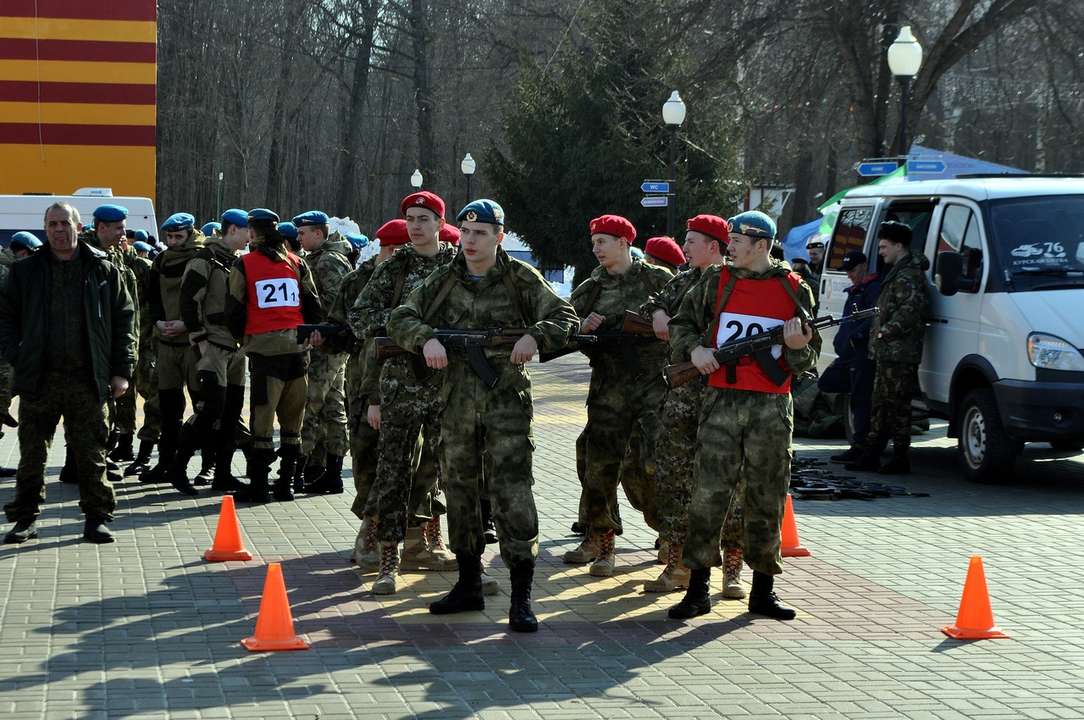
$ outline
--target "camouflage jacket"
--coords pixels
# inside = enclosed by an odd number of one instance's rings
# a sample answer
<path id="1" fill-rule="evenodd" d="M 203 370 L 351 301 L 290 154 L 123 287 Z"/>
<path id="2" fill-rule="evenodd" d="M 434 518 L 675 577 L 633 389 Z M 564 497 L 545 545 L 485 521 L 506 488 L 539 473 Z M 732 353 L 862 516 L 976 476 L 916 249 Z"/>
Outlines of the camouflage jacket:
<path id="1" fill-rule="evenodd" d="M 347 327 L 344 332 L 327 340 L 329 352 L 349 352 L 345 373 L 345 394 L 352 401 L 362 402 L 371 395 L 376 396 L 377 376 L 373 344 L 371 340 L 359 341 L 355 336 L 348 322 L 349 311 L 375 272 L 378 262 L 378 256 L 373 256 L 344 277 L 334 301 L 328 311 L 328 322 Z"/>
<path id="2" fill-rule="evenodd" d="M 695 267 L 691 267 L 671 278 L 662 289 L 651 295 L 649 299 L 640 306 L 639 314 L 650 321 L 657 310 L 663 310 L 670 318 L 675 315 L 685 294 L 701 279 L 703 271 Z"/>
<path id="3" fill-rule="evenodd" d="M 405 303 L 392 313 L 387 327 L 391 336 L 400 346 L 416 352 L 432 337 L 435 328 L 474 329 L 527 328 L 541 350 L 555 350 L 565 346 L 578 326 L 578 320 L 571 306 L 556 295 L 541 275 L 531 266 L 510 257 L 498 247 L 496 264 L 479 280 L 469 275 L 464 255 L 459 256 L 433 273 L 408 296 Z M 485 349 L 487 358 L 500 377 L 498 386 L 488 392 L 459 352 L 449 350 L 449 364 L 443 378 L 442 398 L 446 401 L 452 392 L 462 393 L 490 407 L 504 402 L 531 404 L 529 375 L 525 366 L 511 364 L 509 347 Z M 431 307 L 447 282 L 451 288 L 438 308 Z"/>
<path id="4" fill-rule="evenodd" d="M 319 248 L 309 253 L 305 257 L 306 262 L 311 269 L 318 293 L 325 308 L 331 307 L 338 293 L 343 279 L 353 268 L 349 258 L 351 249 L 349 242 L 335 234 L 326 239 Z"/>
<path id="5" fill-rule="evenodd" d="M 148 304 L 152 322 L 181 320 L 181 282 L 187 265 L 205 245 L 205 238 L 197 229 L 184 242 L 169 248 L 158 255 L 152 264 L 147 283 Z M 154 333 L 159 340 L 169 345 L 180 345 L 189 343 L 189 332 L 167 337 L 161 334 L 156 326 Z"/>
<path id="6" fill-rule="evenodd" d="M 139 353 L 146 351 L 143 343 L 148 339 L 153 341 L 153 324 L 147 304 L 146 280 L 149 269 L 149 261 L 137 257 L 134 252 L 127 252 L 117 246 L 105 248 L 92 228 L 88 227 L 80 234 L 80 239 L 89 245 L 106 253 L 110 262 L 118 269 L 123 284 L 129 295 L 135 310 L 134 323 L 139 336 Z M 141 260 L 146 266 L 133 267 L 131 258 Z"/>
<path id="7" fill-rule="evenodd" d="M 928 290 L 920 259 L 915 254 L 907 254 L 894 265 L 883 278 L 877 302 L 879 310 L 870 333 L 869 352 L 872 359 L 888 362 L 918 364 L 921 360 L 926 317 L 928 308 Z"/>
<path id="8" fill-rule="evenodd" d="M 225 307 L 228 290 L 227 283 L 230 270 L 237 255 L 218 235 L 208 238 L 205 244 L 186 265 L 180 287 L 180 307 L 181 319 L 185 322 L 192 340 L 196 342 L 205 341 L 228 350 L 236 350 L 238 345 L 226 322 Z"/>
<path id="9" fill-rule="evenodd" d="M 688 291 L 681 303 L 677 313 L 670 321 L 670 346 L 675 362 L 688 360 L 692 350 L 699 346 L 710 347 L 714 346 L 714 339 L 707 338 L 717 319 L 715 315 L 720 271 L 723 266 L 712 266 L 703 272 L 701 280 Z M 792 374 L 797 375 L 816 366 L 822 342 L 819 333 L 815 332 L 808 346 L 798 351 L 784 347 L 783 357 L 786 365 Z M 767 271 L 759 273 L 729 266 L 730 272 L 740 279 L 771 279 L 774 283 L 778 277 L 785 277 L 792 271 L 786 263 L 773 259 Z M 798 287 L 798 299 L 801 306 L 811 318 L 814 305 L 813 292 L 803 280 Z"/>
<path id="10" fill-rule="evenodd" d="M 611 274 L 600 266 L 595 268 L 590 277 L 573 290 L 570 301 L 581 320 L 594 311 L 606 318 L 596 332 L 616 332 L 621 330 L 625 311 L 640 312 L 642 306 L 653 294 L 660 292 L 673 276 L 668 270 L 635 259 L 629 270 L 621 275 Z M 648 342 L 634 347 L 636 362 L 629 366 L 625 352 L 617 352 L 614 346 L 607 349 L 592 349 L 587 352 L 593 372 L 593 383 L 598 378 L 630 377 L 645 373 L 656 377 L 667 362 L 668 354 L 665 342 Z"/>

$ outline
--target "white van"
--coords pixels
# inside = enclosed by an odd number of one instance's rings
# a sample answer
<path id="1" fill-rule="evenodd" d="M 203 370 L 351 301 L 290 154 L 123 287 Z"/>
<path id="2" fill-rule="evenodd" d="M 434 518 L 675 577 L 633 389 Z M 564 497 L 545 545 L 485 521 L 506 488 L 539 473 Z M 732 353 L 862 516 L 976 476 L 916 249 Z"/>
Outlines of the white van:
<path id="1" fill-rule="evenodd" d="M 881 273 L 875 240 L 878 224 L 889 219 L 903 221 L 915 230 L 913 250 L 923 252 L 929 261 L 930 311 L 919 378 L 932 413 L 949 421 L 948 436 L 957 438 L 961 468 L 970 479 L 987 482 L 1009 474 L 1024 442 L 1049 442 L 1055 449 L 1072 451 L 1084 448 L 1084 178 L 1028 176 L 967 176 L 955 179 L 887 184 L 856 189 L 844 197 L 828 247 L 820 289 L 821 314 L 841 315 L 849 281 L 840 266 L 846 252 L 859 248 L 871 259 L 871 268 Z M 830 330 L 826 335 L 821 362 L 822 369 L 834 359 Z"/>
<path id="2" fill-rule="evenodd" d="M 78 210 L 84 224 L 91 225 L 93 209 L 105 203 L 121 205 L 130 210 L 126 226 L 134 230 L 143 230 L 154 237 L 159 235 L 153 203 L 149 198 L 133 197 L 113 197 L 110 188 L 83 188 L 69 196 L 47 195 L 0 195 L 0 246 L 7 247 L 13 234 L 20 231 L 30 231 L 45 243 L 46 239 L 43 227 L 45 210 L 55 202 L 67 202 Z"/>

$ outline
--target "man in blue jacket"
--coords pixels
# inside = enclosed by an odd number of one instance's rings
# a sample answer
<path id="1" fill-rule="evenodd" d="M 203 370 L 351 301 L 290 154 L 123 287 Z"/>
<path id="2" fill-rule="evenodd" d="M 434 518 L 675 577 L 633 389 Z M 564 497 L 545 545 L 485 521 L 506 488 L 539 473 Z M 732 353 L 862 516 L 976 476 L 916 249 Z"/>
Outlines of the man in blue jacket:
<path id="1" fill-rule="evenodd" d="M 865 438 L 869 432 L 875 363 L 869 356 L 868 347 L 872 319 L 841 324 L 834 338 L 834 348 L 841 364 L 850 366 L 850 406 L 853 417 L 853 436 L 856 440 Z M 875 306 L 880 292 L 880 281 L 876 273 L 870 273 L 866 255 L 859 250 L 851 250 L 845 256 L 841 266 L 853 284 L 845 290 L 848 296 L 843 313 L 844 319 L 852 314 Z M 850 462 L 859 458 L 860 451 L 853 442 L 851 447 L 845 452 L 832 456 L 831 460 L 837 462 Z"/>

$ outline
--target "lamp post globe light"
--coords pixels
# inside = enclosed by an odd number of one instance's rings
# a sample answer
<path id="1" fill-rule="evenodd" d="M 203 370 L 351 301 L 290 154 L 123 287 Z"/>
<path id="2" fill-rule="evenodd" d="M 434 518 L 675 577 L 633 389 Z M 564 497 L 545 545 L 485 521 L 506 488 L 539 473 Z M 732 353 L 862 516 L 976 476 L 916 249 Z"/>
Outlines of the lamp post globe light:
<path id="1" fill-rule="evenodd" d="M 469 152 L 468 152 L 463 159 L 461 163 L 461 170 L 466 178 L 466 184 L 467 196 L 465 204 L 471 202 L 472 197 L 471 190 L 471 185 L 472 177 L 476 170 L 477 164 Z"/>
<path id="2" fill-rule="evenodd" d="M 667 211 L 666 234 L 672 237 L 675 222 L 676 178 L 677 144 L 677 134 L 686 117 L 686 106 L 678 91 L 674 90 L 669 98 L 663 103 L 662 112 L 664 123 L 672 129 L 669 145 L 669 181 L 671 185 L 667 205 Z"/>
<path id="3" fill-rule="evenodd" d="M 418 189 L 422 187 L 423 182 L 423 178 L 422 174 L 419 169 L 415 169 L 413 173 L 410 178 L 410 183 L 413 188 Z"/>
<path id="4" fill-rule="evenodd" d="M 896 39 L 890 46 L 887 53 L 887 60 L 890 71 L 899 79 L 901 90 L 901 105 L 899 131 L 897 141 L 899 155 L 905 155 L 908 150 L 907 127 L 907 108 L 909 97 L 911 81 L 918 73 L 921 66 L 923 53 L 922 47 L 912 33 L 911 26 L 906 25 L 901 28 Z"/>

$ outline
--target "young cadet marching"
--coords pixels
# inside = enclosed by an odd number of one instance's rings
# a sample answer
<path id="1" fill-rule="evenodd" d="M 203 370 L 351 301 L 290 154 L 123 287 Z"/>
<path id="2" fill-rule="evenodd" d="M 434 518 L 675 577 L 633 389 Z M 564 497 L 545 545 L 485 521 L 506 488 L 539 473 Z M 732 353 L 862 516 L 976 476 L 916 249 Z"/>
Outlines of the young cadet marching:
<path id="1" fill-rule="evenodd" d="M 425 516 L 419 516 L 423 543 L 411 542 L 400 558 L 398 544 L 407 538 L 408 524 L 416 510 L 409 498 L 422 494 L 413 486 L 421 484 L 425 495 L 437 489 L 439 473 L 433 461 L 440 425 L 437 401 L 442 377 L 423 368 L 409 355 L 387 359 L 380 370 L 378 391 L 370 399 L 369 420 L 379 432 L 377 472 L 367 502 L 367 512 L 376 516 L 376 531 L 379 542 L 380 569 L 371 591 L 376 594 L 394 594 L 401 564 L 440 570 L 454 568 L 455 559 L 444 546 L 439 516 L 443 508 L 438 504 Z M 411 242 L 378 267 L 349 312 L 355 335 L 366 339 L 384 335 L 389 316 L 430 273 L 452 261 L 457 251 L 452 245 L 438 241 L 444 221 L 445 203 L 439 196 L 425 190 L 404 197 L 400 207 Z M 421 435 L 425 444 L 420 466 L 414 466 L 415 448 Z"/>
<path id="2" fill-rule="evenodd" d="M 310 352 L 306 411 L 302 433 L 302 459 L 294 479 L 294 490 L 301 488 L 303 475 L 312 480 L 304 485 L 304 493 L 335 494 L 343 492 L 342 467 L 348 447 L 347 421 L 344 392 L 346 354 L 341 352 Z M 314 209 L 296 216 L 292 220 L 298 231 L 298 240 L 306 253 L 305 260 L 311 271 L 321 302 L 325 308 L 332 306 L 338 294 L 343 278 L 353 269 L 350 261 L 351 245 L 337 234 L 329 238 L 328 214 Z"/>
<path id="3" fill-rule="evenodd" d="M 448 595 L 430 605 L 432 614 L 447 614 L 485 609 L 481 581 L 481 556 L 485 546 L 479 500 L 484 484 L 488 483 L 503 560 L 511 573 L 510 630 L 521 632 L 537 631 L 538 623 L 529 604 L 538 545 L 538 522 L 532 490 L 532 427 L 533 403 L 529 376 L 524 366 L 539 349 L 554 351 L 565 345 L 578 324 L 572 306 L 558 297 L 535 269 L 508 256 L 499 246 L 504 236 L 504 210 L 492 200 L 475 200 L 458 213 L 462 251 L 451 264 L 436 270 L 391 316 L 388 331 L 400 346 L 422 354 L 428 367 L 441 371 L 441 464 L 448 498 L 451 544 L 458 562 L 459 579 Z M 450 353 L 434 335 L 434 328 L 476 329 L 527 328 L 512 349 L 485 349 L 485 356 L 498 375 L 496 386 L 488 389 L 459 351 Z M 484 479 L 485 466 L 492 467 L 492 474 Z"/>
<path id="4" fill-rule="evenodd" d="M 279 422 L 281 444 L 279 473 L 274 486 L 274 500 L 293 501 L 292 482 L 300 456 L 300 436 L 306 397 L 307 349 L 297 343 L 297 326 L 303 323 L 318 323 L 324 313 L 306 263 L 287 249 L 285 238 L 277 230 L 278 215 L 268 209 L 258 208 L 248 212 L 250 252 L 236 260 L 229 274 L 226 319 L 233 336 L 240 341 L 249 361 L 252 449 L 248 456 L 249 485 L 234 495 L 242 502 L 264 503 L 269 501 L 268 476 L 275 456 L 273 435 L 276 416 Z"/>
<path id="5" fill-rule="evenodd" d="M 689 570 L 681 562 L 688 526 L 688 507 L 695 484 L 695 443 L 704 384 L 693 382 L 670 389 L 667 393 L 660 412 L 656 452 L 657 472 L 656 493 L 661 537 L 667 563 L 659 578 L 644 584 L 645 592 L 668 592 L 688 586 Z M 723 263 L 723 252 L 729 240 L 727 220 L 713 215 L 698 215 L 688 220 L 683 254 L 688 258 L 689 269 L 680 273 L 640 307 L 640 315 L 652 320 L 656 336 L 665 341 L 670 340 L 669 323 L 684 298 L 709 268 Z M 723 538 L 725 575 L 723 596 L 740 599 L 746 596 L 739 582 L 742 560 L 740 503 L 734 503 L 724 526 Z"/>
<path id="6" fill-rule="evenodd" d="M 197 405 L 194 426 L 197 442 L 205 459 L 214 458 L 212 490 L 222 492 L 239 490 L 242 485 L 231 475 L 231 464 L 237 442 L 237 428 L 243 407 L 246 382 L 244 356 L 226 322 L 225 309 L 228 292 L 228 276 L 240 250 L 246 246 L 249 238 L 247 213 L 239 209 L 230 209 L 223 213 L 218 233 L 207 237 L 204 245 L 187 265 L 181 284 L 180 313 L 198 353 L 196 373 L 200 401 Z"/>
<path id="7" fill-rule="evenodd" d="M 167 218 L 162 227 L 168 249 L 155 258 L 148 279 L 148 302 L 157 340 L 157 362 L 159 399 L 161 414 L 161 433 L 158 464 L 140 475 L 140 483 L 153 483 L 166 481 L 183 494 L 196 495 L 196 491 L 187 476 L 187 465 L 196 449 L 195 439 L 187 430 L 182 438 L 182 423 L 186 404 L 184 392 L 187 387 L 195 405 L 195 366 L 197 358 L 190 342 L 189 330 L 180 315 L 180 285 L 186 266 L 203 247 L 205 238 L 194 226 L 195 218 L 187 213 L 177 213 Z"/>
<path id="8" fill-rule="evenodd" d="M 587 350 L 592 372 L 587 402 L 587 423 L 577 443 L 577 466 L 581 469 L 580 521 L 586 535 L 579 547 L 564 554 L 564 563 L 591 563 L 590 575 L 604 577 L 613 575 L 615 562 L 614 537 L 621 527 L 616 489 L 621 483 L 632 505 L 643 513 L 647 524 L 656 530 L 654 451 L 657 415 L 666 391 L 661 372 L 669 354 L 665 342 L 649 342 L 635 347 L 627 343 L 604 345 Z M 669 271 L 631 257 L 630 248 L 637 234 L 631 222 L 617 215 L 603 215 L 590 222 L 592 250 L 600 265 L 572 293 L 571 302 L 581 320 L 580 334 L 621 330 L 625 311 L 638 311 L 642 303 L 665 286 L 672 276 Z M 639 461 L 622 469 L 622 460 L 631 444 L 639 450 Z"/>
<path id="9" fill-rule="evenodd" d="M 754 571 L 748 611 L 780 619 L 793 619 L 795 611 L 781 604 L 773 589 L 775 575 L 781 573 L 780 530 L 790 474 L 793 405 L 789 391 L 792 376 L 816 365 L 821 340 L 801 320 L 809 319 L 813 302 L 812 291 L 785 263 L 769 258 L 776 225 L 765 214 L 752 210 L 731 219 L 727 253 L 731 263 L 706 269 L 700 282 L 687 293 L 670 324 L 670 344 L 675 360 L 690 359 L 701 373 L 708 376 L 701 402 L 695 490 L 689 508 L 688 534 L 682 559 L 691 572 L 686 596 L 668 612 L 672 619 L 686 619 L 710 612 L 709 577 L 717 555 L 721 527 L 735 492 L 741 492 L 745 526 L 744 558 Z M 713 354 L 715 346 L 783 326 L 784 343 L 763 354 L 720 367 Z"/>

